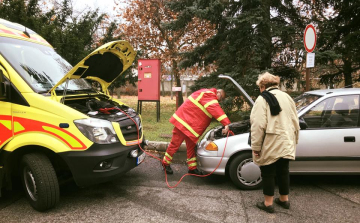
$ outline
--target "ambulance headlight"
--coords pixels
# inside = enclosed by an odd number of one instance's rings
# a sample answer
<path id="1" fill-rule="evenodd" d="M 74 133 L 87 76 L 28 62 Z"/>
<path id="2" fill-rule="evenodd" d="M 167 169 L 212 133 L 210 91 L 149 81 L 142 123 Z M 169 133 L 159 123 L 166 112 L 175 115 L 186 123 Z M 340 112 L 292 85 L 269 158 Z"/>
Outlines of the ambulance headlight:
<path id="1" fill-rule="evenodd" d="M 75 120 L 74 122 L 78 129 L 90 140 L 95 143 L 102 144 L 109 144 L 119 142 L 118 138 L 114 129 L 110 121 L 99 119 L 93 118 L 89 118 L 87 119 L 83 119 Z"/>

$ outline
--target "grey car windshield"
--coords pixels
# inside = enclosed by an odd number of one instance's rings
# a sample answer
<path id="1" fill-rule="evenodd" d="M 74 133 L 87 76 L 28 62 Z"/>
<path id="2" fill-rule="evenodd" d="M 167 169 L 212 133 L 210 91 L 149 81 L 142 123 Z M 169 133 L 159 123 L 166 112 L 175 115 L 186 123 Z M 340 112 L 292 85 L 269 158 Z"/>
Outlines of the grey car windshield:
<path id="1" fill-rule="evenodd" d="M 73 67 L 68 62 L 55 52 L 55 50 L 50 47 L 26 41 L 23 41 L 4 37 L 0 37 L 0 53 L 16 70 L 22 77 L 32 88 L 35 92 L 47 92 Z M 73 79 L 69 81 L 67 88 L 69 90 L 92 90 L 91 86 L 85 79 Z M 65 87 L 65 82 L 56 89 L 57 90 L 63 90 Z"/>
<path id="2" fill-rule="evenodd" d="M 321 97 L 322 96 L 310 94 L 305 93 L 299 96 L 294 99 L 297 111 L 299 112 L 315 101 Z"/>

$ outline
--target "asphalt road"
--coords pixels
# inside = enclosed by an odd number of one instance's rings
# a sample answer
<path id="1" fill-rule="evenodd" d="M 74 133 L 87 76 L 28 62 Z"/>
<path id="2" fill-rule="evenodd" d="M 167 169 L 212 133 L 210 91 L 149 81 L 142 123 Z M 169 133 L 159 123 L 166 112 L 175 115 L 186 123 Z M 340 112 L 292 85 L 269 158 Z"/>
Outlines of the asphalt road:
<path id="1" fill-rule="evenodd" d="M 275 206 L 276 213 L 270 214 L 257 209 L 255 203 L 262 200 L 262 190 L 248 191 L 239 190 L 224 176 L 210 176 L 206 178 L 200 178 L 188 175 L 175 189 L 169 189 L 166 184 L 164 174 L 160 167 L 159 162 L 148 156 L 142 164 L 117 180 L 88 188 L 78 188 L 72 182 L 61 186 L 60 204 L 55 208 L 44 213 L 37 212 L 30 207 L 21 191 L 15 191 L 7 193 L 0 200 L 0 222 L 136 222 L 359 222 L 360 210 L 360 176 L 292 176 L 290 196 L 292 209 L 288 210 Z M 185 157 L 185 152 L 180 152 L 174 156 L 177 162 L 172 165 L 175 173 L 169 177 L 169 185 L 175 185 L 182 175 L 186 173 L 187 169 L 183 161 Z"/>

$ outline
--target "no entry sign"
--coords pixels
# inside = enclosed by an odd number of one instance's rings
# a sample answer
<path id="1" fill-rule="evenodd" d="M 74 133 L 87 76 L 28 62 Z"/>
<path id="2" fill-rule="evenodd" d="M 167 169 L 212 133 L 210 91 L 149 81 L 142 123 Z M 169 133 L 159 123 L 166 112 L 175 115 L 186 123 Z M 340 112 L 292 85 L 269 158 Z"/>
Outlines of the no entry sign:
<path id="1" fill-rule="evenodd" d="M 316 45 L 316 32 L 314 26 L 312 24 L 308 24 L 310 25 L 307 25 L 304 34 L 304 45 L 307 52 L 311 53 L 314 49 Z"/>

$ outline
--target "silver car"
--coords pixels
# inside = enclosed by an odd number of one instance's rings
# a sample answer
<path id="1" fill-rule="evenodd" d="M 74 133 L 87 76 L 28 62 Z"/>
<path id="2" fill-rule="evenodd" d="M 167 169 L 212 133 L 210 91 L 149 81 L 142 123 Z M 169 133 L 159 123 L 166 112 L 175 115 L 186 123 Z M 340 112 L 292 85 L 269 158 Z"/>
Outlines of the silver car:
<path id="1" fill-rule="evenodd" d="M 313 174 L 323 175 L 328 174 L 336 175 L 347 174 L 360 175 L 360 145 L 359 106 L 360 88 L 344 88 L 338 89 L 315 90 L 307 92 L 294 99 L 296 104 L 301 127 L 296 153 L 296 160 L 290 162 L 290 174 L 308 175 Z M 242 189 L 256 189 L 260 187 L 262 182 L 260 168 L 252 162 L 252 155 L 251 148 L 248 143 L 249 130 L 250 124 L 248 119 L 243 121 L 232 123 L 229 128 L 236 134 L 227 139 L 221 134 L 222 126 L 217 127 L 209 130 L 199 142 L 197 146 L 197 157 L 199 165 L 198 168 L 206 173 L 210 173 L 218 166 L 214 173 L 220 175 L 228 175 L 236 186 Z M 221 75 L 218 77 L 229 79 L 238 87 L 242 95 L 249 103 L 253 105 L 253 101 L 241 87 L 230 77 Z M 226 147 L 223 159 L 222 157 L 226 142 Z"/>

